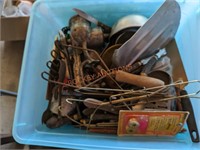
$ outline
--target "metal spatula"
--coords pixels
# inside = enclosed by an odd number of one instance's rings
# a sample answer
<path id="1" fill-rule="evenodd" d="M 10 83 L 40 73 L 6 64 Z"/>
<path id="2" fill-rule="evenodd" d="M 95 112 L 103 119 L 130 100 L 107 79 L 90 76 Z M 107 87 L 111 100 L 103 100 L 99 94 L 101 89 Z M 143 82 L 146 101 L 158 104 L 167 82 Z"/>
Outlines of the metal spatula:
<path id="1" fill-rule="evenodd" d="M 177 45 L 175 40 L 172 40 L 170 44 L 168 44 L 166 48 L 168 52 L 167 56 L 168 55 L 170 57 L 173 68 L 172 75 L 173 73 L 173 80 L 175 81 L 179 80 L 188 81 L 187 75 L 184 68 L 183 63 L 181 59 Z M 189 97 L 184 97 L 186 98 L 181 98 L 181 102 L 182 110 L 184 111 L 188 111 L 190 114 L 187 120 L 188 129 L 191 137 L 191 140 L 196 143 L 196 142 L 200 142 L 200 136 L 199 134 L 197 125 L 193 108 L 191 101 Z M 185 86 L 180 86 L 180 94 L 183 95 L 187 95 L 187 91 L 185 89 L 186 84 Z"/>
<path id="2" fill-rule="evenodd" d="M 178 3 L 174 0 L 166 0 L 163 4 L 156 12 L 139 30 L 125 43 L 118 49 L 117 49 L 113 55 L 113 61 L 114 65 L 119 66 L 124 66 L 129 64 L 133 64 L 136 61 L 143 58 L 153 54 L 155 53 L 155 50 L 163 48 L 173 39 L 175 35 L 179 25 L 181 15 L 180 11 L 180 7 Z"/>

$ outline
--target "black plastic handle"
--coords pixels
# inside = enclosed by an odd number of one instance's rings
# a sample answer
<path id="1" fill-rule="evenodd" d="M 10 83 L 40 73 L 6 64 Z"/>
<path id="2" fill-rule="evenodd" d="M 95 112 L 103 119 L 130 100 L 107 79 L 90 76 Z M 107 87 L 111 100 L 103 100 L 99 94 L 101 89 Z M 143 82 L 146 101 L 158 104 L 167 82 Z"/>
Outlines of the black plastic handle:
<path id="1" fill-rule="evenodd" d="M 199 139 L 199 135 L 197 126 L 194 113 L 192 105 L 190 100 L 189 97 L 184 97 L 186 98 L 181 98 L 181 103 L 183 111 L 188 111 L 190 114 L 187 120 L 187 123 L 191 138 L 192 141 L 195 142 L 195 143 L 200 141 Z M 186 90 L 181 90 L 180 93 L 182 95 L 186 95 L 188 94 Z"/>

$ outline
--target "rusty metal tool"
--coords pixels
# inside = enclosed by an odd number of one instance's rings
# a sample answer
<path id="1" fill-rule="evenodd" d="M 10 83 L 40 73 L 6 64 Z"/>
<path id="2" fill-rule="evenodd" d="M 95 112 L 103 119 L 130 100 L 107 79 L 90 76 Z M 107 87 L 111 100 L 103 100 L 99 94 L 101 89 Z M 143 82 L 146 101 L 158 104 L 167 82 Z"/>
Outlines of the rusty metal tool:
<path id="1" fill-rule="evenodd" d="M 99 52 L 101 51 L 104 45 L 104 35 L 101 27 L 94 27 L 96 28 L 92 28 L 92 30 L 91 30 L 89 38 L 87 42 L 88 48 L 94 49 L 95 50 Z"/>
<path id="2" fill-rule="evenodd" d="M 71 37 L 76 41 L 74 42 L 81 46 L 82 46 L 82 50 L 84 55 L 86 59 L 82 64 L 89 64 L 87 65 L 94 69 L 95 72 L 100 73 L 98 72 L 104 68 L 98 64 L 99 61 L 92 58 L 91 57 L 88 51 L 87 46 L 87 39 L 89 38 L 90 26 L 88 22 L 83 18 L 79 16 L 75 16 L 70 20 L 71 24 L 70 22 Z M 81 80 L 80 75 L 83 79 L 83 70 L 80 69 L 80 67 L 82 68 L 78 60 L 75 62 L 79 63 L 78 64 L 74 63 L 74 71 L 75 71 L 74 75 L 77 79 L 75 80 L 78 80 L 77 83 L 80 83 L 78 86 L 81 87 L 81 83 L 82 83 L 83 86 L 84 82 L 82 81 Z M 118 86 L 118 84 L 112 79 L 114 82 L 110 82 L 109 83 L 111 77 L 109 77 L 107 81 L 109 81 L 107 82 L 110 86 L 114 86 L 112 85 L 115 84 Z M 77 57 L 77 60 L 78 58 L 76 53 L 74 56 L 77 56 L 73 59 L 76 60 L 75 58 Z M 76 50 L 74 53 L 78 50 L 76 48 Z M 79 66 L 77 65 L 79 64 Z"/>
<path id="3" fill-rule="evenodd" d="M 155 55 L 152 56 L 152 57 L 148 62 L 143 68 L 141 73 L 140 74 L 140 75 L 145 76 L 149 76 L 148 74 L 152 71 L 152 69 L 156 63 L 162 56 L 166 55 L 166 50 L 164 49 L 159 50 Z M 141 104 L 136 104 L 138 105 L 132 106 L 133 111 L 134 110 L 141 110 L 145 108 L 145 106 Z M 161 81 L 165 81 L 165 78 L 166 76 L 164 71 L 164 80 L 162 80 L 162 76 L 163 74 L 160 75 L 160 70 L 159 73 L 156 73 L 159 71 L 154 71 L 155 73 L 153 74 L 158 74 L 158 76 L 159 77 L 150 76 L 152 77 L 157 79 L 161 79 Z M 169 77 L 168 75 L 166 80 L 168 80 L 168 76 Z"/>
<path id="4" fill-rule="evenodd" d="M 78 49 L 84 51 L 86 51 L 93 52 L 101 63 L 102 65 L 103 66 L 96 64 L 96 66 L 93 66 L 93 68 L 96 73 L 100 73 L 102 71 L 106 72 L 107 71 L 109 71 L 109 69 L 105 63 L 99 55 L 95 50 L 83 48 L 76 46 L 68 45 L 64 44 L 64 46 L 73 48 Z M 107 83 L 109 87 L 113 88 L 117 88 L 122 89 L 121 87 L 109 73 L 106 74 L 108 75 L 101 79 L 104 79 L 105 77 L 106 83 Z M 97 61 L 93 59 L 88 55 L 89 56 L 88 59 L 90 62 L 95 61 Z M 89 86 L 89 85 L 91 86 L 90 82 L 88 85 L 85 86 Z M 94 82 L 96 82 L 95 80 Z M 105 70 L 104 69 L 105 67 Z"/>
<path id="5" fill-rule="evenodd" d="M 147 64 L 145 64 L 145 66 L 143 68 L 141 73 L 139 74 L 144 75 L 148 75 L 148 73 L 150 73 L 153 67 L 158 60 L 159 59 L 168 53 L 166 51 L 165 49 L 160 49 L 162 50 L 159 50 L 156 54 L 151 57 Z"/>
<path id="6" fill-rule="evenodd" d="M 178 28 L 180 21 L 181 14 L 180 11 L 180 7 L 178 3 L 174 0 L 166 0 L 160 8 L 156 11 L 154 15 L 150 17 L 148 21 L 134 34 L 131 38 L 118 49 L 117 49 L 113 55 L 113 63 L 117 66 L 123 66 L 129 64 L 133 64 L 134 62 L 154 53 L 155 50 L 164 48 L 174 37 Z"/>
<path id="7" fill-rule="evenodd" d="M 98 26 L 102 27 L 103 28 L 105 33 L 110 33 L 111 31 L 111 27 L 110 27 L 99 21 L 93 17 L 81 10 L 76 8 L 72 9 L 77 12 L 78 15 L 91 22 L 97 25 Z"/>
<path id="8" fill-rule="evenodd" d="M 70 20 L 69 23 L 71 35 L 72 45 L 77 46 L 83 46 L 84 44 L 87 40 L 90 30 L 90 24 L 85 19 L 80 17 L 81 16 L 75 15 L 77 16 L 73 16 Z M 73 56 L 74 62 L 73 66 L 74 76 L 76 82 L 76 86 L 80 87 L 84 84 L 82 78 L 83 80 L 83 74 L 81 70 L 80 71 L 81 63 L 81 58 L 80 54 L 81 52 L 77 49 L 73 49 Z M 83 51 L 84 55 L 87 55 L 87 51 Z"/>
<path id="9" fill-rule="evenodd" d="M 146 62 L 146 64 L 143 69 L 141 75 L 136 75 L 132 74 L 122 71 L 117 71 L 115 77 L 117 81 L 126 83 L 135 85 L 140 87 L 144 87 L 148 88 L 153 87 L 160 86 L 164 85 L 164 82 L 161 80 L 156 78 L 150 77 L 147 76 L 151 69 L 158 59 L 164 55 L 166 55 L 166 50 L 164 49 L 160 49 L 156 54 L 149 58 L 148 57 L 148 62 Z M 145 63 L 144 59 L 143 61 L 140 61 L 144 64 Z M 133 64 L 132 68 L 134 66 Z"/>
<path id="10" fill-rule="evenodd" d="M 67 44 L 67 40 L 65 34 L 62 30 L 59 31 L 60 41 L 58 43 L 62 49 L 60 49 L 60 52 L 64 54 L 63 55 L 66 57 L 64 58 L 66 65 L 66 72 L 67 70 L 69 75 L 68 76 L 69 79 L 73 79 L 74 78 L 73 75 L 72 63 L 71 62 L 70 55 L 68 49 L 69 48 L 64 47 L 62 44 L 63 41 L 66 45 Z M 69 29 L 68 27 L 66 33 L 67 31 L 68 33 Z M 67 75 L 67 72 L 66 73 Z"/>
<path id="11" fill-rule="evenodd" d="M 118 110 L 119 108 L 113 106 L 113 104 L 123 103 L 125 102 L 136 101 L 151 97 L 160 92 L 167 87 L 162 87 L 164 88 L 161 88 L 150 94 L 146 94 L 133 97 L 125 98 L 114 100 L 109 101 L 105 102 L 98 100 L 89 98 L 84 100 L 83 102 L 87 107 L 92 108 L 99 108 L 99 109 L 107 111 L 111 113 L 115 113 L 118 114 L 119 112 Z"/>

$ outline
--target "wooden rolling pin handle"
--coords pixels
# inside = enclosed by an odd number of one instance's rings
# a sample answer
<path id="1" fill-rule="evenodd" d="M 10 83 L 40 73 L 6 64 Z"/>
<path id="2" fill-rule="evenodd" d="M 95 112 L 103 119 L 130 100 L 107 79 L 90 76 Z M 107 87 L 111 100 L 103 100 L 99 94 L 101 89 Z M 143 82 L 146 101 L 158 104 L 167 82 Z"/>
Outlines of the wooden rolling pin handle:
<path id="1" fill-rule="evenodd" d="M 115 79 L 119 82 L 122 82 L 138 86 L 139 87 L 144 87 L 149 88 L 159 86 L 163 86 L 164 84 L 164 82 L 162 80 L 146 76 L 137 75 L 133 74 L 123 71 L 119 71 L 121 70 L 117 71 L 115 75 Z"/>

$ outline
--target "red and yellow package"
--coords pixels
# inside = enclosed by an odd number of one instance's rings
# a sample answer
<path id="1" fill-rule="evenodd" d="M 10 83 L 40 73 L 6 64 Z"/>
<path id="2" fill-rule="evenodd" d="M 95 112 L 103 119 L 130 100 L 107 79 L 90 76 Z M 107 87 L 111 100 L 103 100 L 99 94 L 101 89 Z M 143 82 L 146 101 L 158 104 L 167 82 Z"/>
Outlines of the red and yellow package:
<path id="1" fill-rule="evenodd" d="M 132 135 L 137 136 L 149 136 L 153 135 L 158 136 L 173 136 L 180 132 L 183 127 L 183 126 L 187 119 L 189 114 L 189 112 L 181 111 L 133 111 L 121 110 L 119 114 L 118 131 L 118 136 Z"/>

